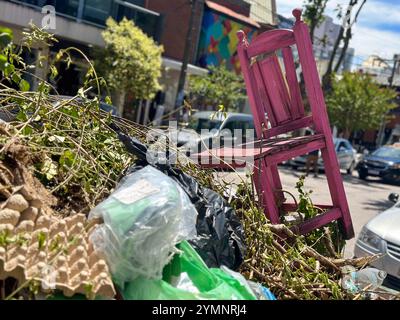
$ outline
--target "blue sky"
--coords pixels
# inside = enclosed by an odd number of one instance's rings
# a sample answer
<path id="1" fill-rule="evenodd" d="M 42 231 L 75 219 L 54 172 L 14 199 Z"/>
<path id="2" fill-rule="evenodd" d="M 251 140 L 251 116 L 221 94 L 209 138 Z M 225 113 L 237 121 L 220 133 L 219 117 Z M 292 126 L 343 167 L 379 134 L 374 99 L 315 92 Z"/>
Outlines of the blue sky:
<path id="1" fill-rule="evenodd" d="M 353 36 L 350 46 L 355 48 L 355 54 L 354 65 L 360 64 L 365 58 L 371 54 L 377 54 L 382 57 L 387 59 L 391 59 L 395 53 L 400 53 L 400 0 L 367 0 L 361 12 L 356 26 L 354 27 Z M 302 6 L 303 0 L 276 0 L 278 13 L 291 18 L 291 12 L 293 8 Z M 347 0 L 328 0 L 327 14 L 334 18 L 336 15 L 334 11 L 338 4 L 345 7 L 349 1 Z M 341 23 L 338 19 L 336 22 Z"/>

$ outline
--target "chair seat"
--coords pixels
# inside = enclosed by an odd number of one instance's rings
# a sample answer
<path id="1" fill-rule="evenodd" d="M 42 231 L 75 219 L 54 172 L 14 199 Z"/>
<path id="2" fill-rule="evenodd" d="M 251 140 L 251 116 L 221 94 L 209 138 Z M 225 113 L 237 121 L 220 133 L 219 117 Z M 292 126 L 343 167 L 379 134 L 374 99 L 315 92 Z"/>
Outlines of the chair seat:
<path id="1" fill-rule="evenodd" d="M 200 166 L 210 168 L 224 168 L 229 167 L 238 168 L 245 167 L 247 162 L 267 157 L 271 157 L 277 154 L 294 149 L 298 149 L 300 154 L 305 154 L 301 147 L 305 147 L 312 142 L 319 141 L 324 141 L 324 134 L 317 134 L 315 135 L 286 138 L 278 138 L 263 140 L 258 140 L 254 142 L 240 145 L 234 148 L 224 147 L 217 149 L 211 149 L 192 155 L 193 160 L 198 161 Z M 320 149 L 316 144 L 317 147 L 307 149 L 305 153 Z"/>

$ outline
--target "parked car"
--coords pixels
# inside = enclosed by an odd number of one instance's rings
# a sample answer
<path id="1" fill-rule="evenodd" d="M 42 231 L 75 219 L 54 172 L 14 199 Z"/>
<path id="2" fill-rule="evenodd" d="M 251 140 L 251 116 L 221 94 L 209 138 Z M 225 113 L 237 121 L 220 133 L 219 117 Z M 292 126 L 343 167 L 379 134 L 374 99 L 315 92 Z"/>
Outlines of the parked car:
<path id="1" fill-rule="evenodd" d="M 385 146 L 378 149 L 369 155 L 365 156 L 359 163 L 357 167 L 358 174 L 360 179 L 367 179 L 368 176 L 381 177 L 384 181 L 393 182 L 400 182 L 400 148 L 395 146 Z"/>
<path id="2" fill-rule="evenodd" d="M 378 215 L 369 221 L 363 228 L 356 242 L 354 253 L 355 257 L 362 257 L 377 254 L 383 254 L 384 256 L 378 260 L 371 263 L 372 266 L 387 272 L 387 282 L 396 287 L 400 287 L 400 208 L 399 195 L 393 193 L 389 195 L 389 200 L 395 203 L 394 206 Z"/>
<path id="3" fill-rule="evenodd" d="M 357 153 L 348 140 L 340 138 L 334 138 L 335 148 L 339 164 L 341 169 L 346 170 L 348 174 L 351 174 L 356 167 L 357 163 Z M 301 167 L 305 167 L 307 159 L 307 155 L 303 155 L 295 158 L 289 161 L 289 165 L 294 169 L 297 169 Z M 324 170 L 323 161 L 320 153 L 320 156 L 318 160 L 318 164 L 319 170 Z"/>
<path id="4" fill-rule="evenodd" d="M 226 145 L 233 146 L 243 143 L 254 141 L 255 136 L 253 116 L 248 114 L 238 113 L 228 113 L 224 114 L 220 113 L 216 113 L 209 111 L 204 111 L 193 114 L 191 120 L 186 128 L 178 130 L 178 147 L 187 151 L 199 151 L 219 145 L 222 146 Z M 234 134 L 236 129 L 242 130 L 240 136 Z M 248 132 L 249 136 L 246 136 L 246 130 L 253 130 Z M 225 129 L 229 129 L 230 131 L 225 131 Z M 226 132 L 231 134 L 223 134 Z"/>

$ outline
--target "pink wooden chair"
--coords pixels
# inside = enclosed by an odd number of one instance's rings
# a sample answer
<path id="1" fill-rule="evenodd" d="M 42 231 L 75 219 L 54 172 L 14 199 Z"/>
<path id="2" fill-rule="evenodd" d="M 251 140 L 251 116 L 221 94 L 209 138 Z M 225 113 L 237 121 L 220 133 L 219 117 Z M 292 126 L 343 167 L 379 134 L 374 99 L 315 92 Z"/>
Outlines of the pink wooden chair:
<path id="1" fill-rule="evenodd" d="M 238 48 L 238 53 L 254 120 L 256 132 L 259 139 L 253 148 L 242 149 L 228 148 L 222 148 L 212 152 L 217 158 L 230 159 L 240 153 L 246 157 L 255 158 L 254 182 L 267 216 L 272 223 L 276 224 L 281 223 L 280 210 L 289 211 L 296 210 L 295 204 L 286 203 L 283 193 L 277 165 L 294 157 L 317 150 L 321 150 L 326 175 L 332 200 L 332 206 L 318 205 L 318 207 L 328 209 L 326 213 L 317 216 L 297 226 L 296 230 L 299 234 L 304 234 L 321 227 L 337 219 L 345 239 L 353 238 L 354 234 L 351 218 L 335 150 L 323 94 L 313 53 L 313 49 L 307 25 L 301 20 L 301 9 L 296 9 L 292 12 L 296 19 L 293 30 L 280 29 L 265 32 L 257 37 L 250 45 L 243 31 L 238 32 L 239 43 Z M 295 67 L 292 47 L 296 47 L 304 79 L 306 92 L 311 110 L 311 115 L 305 115 L 302 96 Z M 313 127 L 315 135 L 284 139 L 276 136 L 307 127 Z M 280 49 L 285 71 L 283 74 L 277 53 Z M 220 167 L 224 164 L 214 165 L 208 163 L 204 167 Z M 209 151 L 197 155 L 204 160 Z M 245 165 L 243 161 L 232 165 L 238 167 Z"/>

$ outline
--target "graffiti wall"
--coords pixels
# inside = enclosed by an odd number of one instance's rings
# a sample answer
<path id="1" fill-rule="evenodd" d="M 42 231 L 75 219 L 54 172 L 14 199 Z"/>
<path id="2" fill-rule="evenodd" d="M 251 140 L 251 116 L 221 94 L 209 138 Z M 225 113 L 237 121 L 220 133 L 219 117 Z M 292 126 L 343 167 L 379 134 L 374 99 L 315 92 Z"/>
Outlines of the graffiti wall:
<path id="1" fill-rule="evenodd" d="M 257 29 L 233 20 L 226 16 L 206 8 L 203 16 L 202 27 L 199 45 L 198 63 L 199 63 L 201 67 L 206 67 L 209 65 L 220 65 L 224 60 L 226 63 L 228 68 L 232 70 L 240 71 L 240 66 L 237 54 L 237 47 L 238 41 L 236 33 L 240 30 L 244 30 L 250 40 L 256 35 Z"/>

